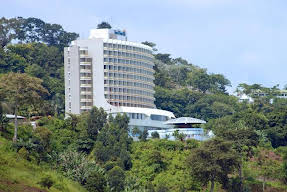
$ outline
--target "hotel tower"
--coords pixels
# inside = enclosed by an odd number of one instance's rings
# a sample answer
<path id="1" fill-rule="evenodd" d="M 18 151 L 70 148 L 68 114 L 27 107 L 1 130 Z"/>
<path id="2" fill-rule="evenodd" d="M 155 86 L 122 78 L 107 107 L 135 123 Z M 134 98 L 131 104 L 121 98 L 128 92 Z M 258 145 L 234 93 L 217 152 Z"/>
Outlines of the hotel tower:
<path id="1" fill-rule="evenodd" d="M 155 108 L 154 100 L 154 77 L 152 48 L 143 44 L 127 41 L 126 31 L 107 29 L 91 29 L 89 38 L 85 40 L 76 40 L 72 42 L 70 46 L 64 49 L 65 81 L 65 109 L 66 113 L 79 114 L 90 109 L 94 106 L 101 107 L 108 113 L 116 114 L 117 113 L 126 113 L 130 118 L 130 128 L 136 126 L 142 129 L 150 129 L 168 128 L 169 126 L 162 123 L 174 117 L 173 113 Z"/>

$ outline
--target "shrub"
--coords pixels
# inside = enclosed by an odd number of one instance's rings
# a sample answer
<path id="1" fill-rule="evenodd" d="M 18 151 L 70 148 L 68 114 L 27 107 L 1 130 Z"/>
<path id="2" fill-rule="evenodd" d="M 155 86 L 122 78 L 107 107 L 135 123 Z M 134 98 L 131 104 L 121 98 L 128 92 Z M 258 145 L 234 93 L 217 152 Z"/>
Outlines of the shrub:
<path id="1" fill-rule="evenodd" d="M 60 169 L 64 175 L 82 184 L 82 185 L 85 184 L 86 180 L 89 176 L 98 166 L 93 162 L 89 162 L 85 154 L 70 150 L 60 154 L 59 159 L 58 169 Z"/>
<path id="2" fill-rule="evenodd" d="M 160 138 L 160 136 L 158 132 L 156 131 L 154 132 L 152 132 L 151 135 L 153 139 Z"/>
<path id="3" fill-rule="evenodd" d="M 39 184 L 43 187 L 47 187 L 48 189 L 53 186 L 53 185 L 55 182 L 50 175 L 44 175 L 38 183 Z"/>
<path id="4" fill-rule="evenodd" d="M 28 152 L 25 147 L 22 147 L 18 152 L 19 156 L 24 159 L 28 159 L 29 156 Z"/>
<path id="5" fill-rule="evenodd" d="M 125 173 L 121 167 L 117 166 L 115 166 L 115 167 L 108 171 L 107 174 L 109 185 L 111 187 L 112 191 L 114 191 L 118 192 L 123 190 L 124 189 L 125 181 Z"/>
<path id="6" fill-rule="evenodd" d="M 107 182 L 104 173 L 104 171 L 95 170 L 90 174 L 86 180 L 86 184 L 83 186 L 90 192 L 99 192 L 106 191 L 107 186 Z"/>

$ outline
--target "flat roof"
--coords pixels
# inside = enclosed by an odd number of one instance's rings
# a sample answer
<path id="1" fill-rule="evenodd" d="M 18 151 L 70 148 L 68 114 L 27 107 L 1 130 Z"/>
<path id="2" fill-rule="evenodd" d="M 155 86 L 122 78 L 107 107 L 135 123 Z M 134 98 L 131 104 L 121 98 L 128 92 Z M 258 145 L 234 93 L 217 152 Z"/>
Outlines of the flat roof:
<path id="1" fill-rule="evenodd" d="M 152 108 L 148 108 L 132 107 L 126 107 L 123 106 L 116 108 L 116 110 L 112 110 L 111 113 L 121 113 L 119 112 L 128 113 L 140 113 L 148 115 L 148 116 L 153 115 L 160 115 L 167 116 L 171 118 L 175 118 L 174 114 L 173 113 L 169 111 L 163 110 Z"/>
<path id="2" fill-rule="evenodd" d="M 206 121 L 190 117 L 179 117 L 181 118 L 172 119 L 165 122 L 164 124 L 172 125 L 185 124 L 205 124 L 206 122 Z"/>

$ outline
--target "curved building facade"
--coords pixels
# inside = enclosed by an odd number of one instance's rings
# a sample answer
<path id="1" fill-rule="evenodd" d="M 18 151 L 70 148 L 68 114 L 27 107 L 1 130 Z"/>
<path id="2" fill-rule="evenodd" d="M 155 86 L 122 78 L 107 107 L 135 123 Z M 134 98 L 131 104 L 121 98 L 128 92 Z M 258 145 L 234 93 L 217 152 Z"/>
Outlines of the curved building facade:
<path id="1" fill-rule="evenodd" d="M 111 39 L 103 40 L 104 68 L 104 85 L 105 97 L 109 104 L 116 106 L 141 107 L 144 108 L 155 108 L 153 95 L 154 93 L 153 72 L 154 74 L 153 65 L 153 57 L 150 48 L 142 44 L 125 41 Z"/>

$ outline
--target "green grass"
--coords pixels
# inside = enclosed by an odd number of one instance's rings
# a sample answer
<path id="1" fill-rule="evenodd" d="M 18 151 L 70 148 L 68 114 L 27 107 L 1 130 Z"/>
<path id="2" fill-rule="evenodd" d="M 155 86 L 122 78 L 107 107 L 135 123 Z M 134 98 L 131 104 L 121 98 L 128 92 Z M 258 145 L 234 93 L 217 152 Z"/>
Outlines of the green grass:
<path id="1" fill-rule="evenodd" d="M 0 137 L 0 191 L 9 191 L 13 192 L 22 191 L 37 191 L 44 190 L 54 192 L 60 191 L 75 192 L 84 192 L 86 191 L 81 185 L 66 178 L 61 175 L 54 170 L 49 169 L 41 167 L 30 162 L 20 157 L 20 155 L 12 150 L 11 146 L 11 142 L 6 140 L 2 137 Z M 46 175 L 50 175 L 54 182 L 53 186 L 49 189 L 43 187 L 38 184 L 41 178 Z"/>

